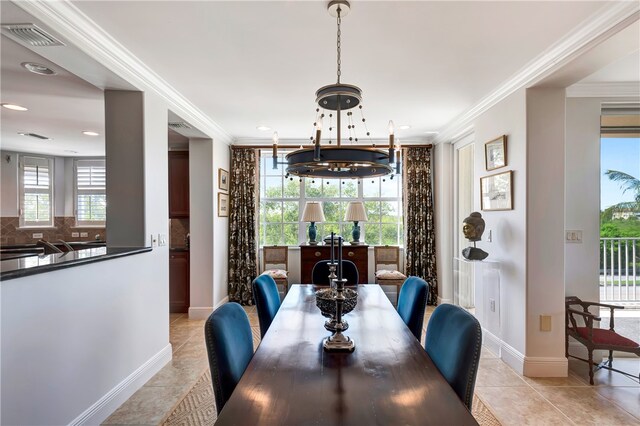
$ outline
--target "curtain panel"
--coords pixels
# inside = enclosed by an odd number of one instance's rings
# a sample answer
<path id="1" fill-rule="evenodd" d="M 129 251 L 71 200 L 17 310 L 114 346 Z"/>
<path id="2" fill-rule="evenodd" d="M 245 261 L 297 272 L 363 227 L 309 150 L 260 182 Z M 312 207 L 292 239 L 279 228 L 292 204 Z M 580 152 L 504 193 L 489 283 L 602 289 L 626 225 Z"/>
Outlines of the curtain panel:
<path id="1" fill-rule="evenodd" d="M 428 303 L 434 306 L 437 302 L 438 286 L 437 277 L 433 195 L 432 180 L 432 146 L 426 147 L 408 147 L 403 149 L 403 199 L 405 239 L 404 237 L 406 272 L 408 276 L 417 276 L 426 280 L 429 286 L 429 296 Z"/>
<path id="2" fill-rule="evenodd" d="M 253 305 L 252 281 L 256 278 L 258 271 L 258 246 L 257 241 L 258 229 L 259 171 L 259 153 L 254 149 L 232 147 L 230 172 L 229 207 L 229 269 L 228 274 L 229 300 L 245 305 Z"/>

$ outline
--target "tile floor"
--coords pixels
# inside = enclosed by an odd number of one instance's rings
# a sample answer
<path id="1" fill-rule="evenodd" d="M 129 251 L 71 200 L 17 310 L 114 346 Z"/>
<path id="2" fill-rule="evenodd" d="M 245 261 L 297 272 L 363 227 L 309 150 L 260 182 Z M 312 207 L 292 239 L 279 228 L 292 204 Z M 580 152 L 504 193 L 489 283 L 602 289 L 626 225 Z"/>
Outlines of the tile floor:
<path id="1" fill-rule="evenodd" d="M 585 362 L 571 360 L 569 378 L 529 378 L 520 376 L 488 350 L 483 348 L 476 385 L 476 393 L 503 425 L 640 425 L 640 384 L 622 375 L 602 370 L 595 375 L 596 386 L 588 386 L 588 373 Z M 151 379 L 103 423 L 111 425 L 157 425 L 163 422 L 195 383 L 208 366 L 203 333 L 204 320 L 189 320 L 185 314 L 172 314 L 170 318 L 170 341 L 173 346 L 173 360 Z M 260 342 L 259 326 L 255 307 L 246 307 L 254 336 L 254 348 Z M 616 359 L 618 368 L 637 373 L 640 369 L 640 359 Z M 432 310 L 430 306 L 425 316 L 425 329 Z"/>

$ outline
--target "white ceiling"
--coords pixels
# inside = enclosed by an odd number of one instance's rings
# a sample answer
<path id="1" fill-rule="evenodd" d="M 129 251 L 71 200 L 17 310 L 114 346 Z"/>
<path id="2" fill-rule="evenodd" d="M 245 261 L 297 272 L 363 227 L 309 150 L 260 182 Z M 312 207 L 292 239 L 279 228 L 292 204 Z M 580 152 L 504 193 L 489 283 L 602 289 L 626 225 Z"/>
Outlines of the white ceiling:
<path id="1" fill-rule="evenodd" d="M 17 104 L 26 107 L 28 111 L 21 112 L 0 108 L 1 116 L 1 149 L 6 150 L 62 156 L 104 156 L 104 100 L 103 91 L 2 35 L 0 39 L 1 57 L 1 79 L 0 102 Z M 56 71 L 58 75 L 46 76 L 31 73 L 20 65 L 24 62 L 34 62 L 47 66 Z M 45 141 L 26 136 L 21 136 L 17 132 L 30 132 L 53 138 Z M 83 135 L 81 131 L 94 131 L 101 134 L 96 137 Z"/>
<path id="2" fill-rule="evenodd" d="M 117 9 L 104 2 L 78 2 L 73 3 L 237 139 L 270 139 L 272 131 L 277 129 L 282 139 L 309 138 L 314 117 L 316 88 L 335 81 L 335 22 L 324 12 L 325 2 L 118 2 Z M 387 121 L 413 125 L 409 131 L 397 130 L 400 139 L 424 140 L 426 131 L 438 130 L 490 92 L 603 5 L 599 2 L 393 2 L 357 2 L 343 23 L 343 82 L 357 84 L 363 89 L 366 118 L 374 137 L 385 138 Z M 1 109 L 3 149 L 68 156 L 104 155 L 104 118 L 103 91 L 2 35 L 2 83 L 0 101 L 26 105 L 30 110 L 22 113 Z M 640 81 L 640 55 L 635 51 L 588 77 L 583 82 Z M 98 87 L 127 88 L 125 83 L 98 65 L 79 67 L 90 70 L 88 79 Z M 68 62 L 68 56 L 87 62 L 71 45 L 54 51 L 49 48 L 33 49 L 55 61 Z M 59 75 L 48 77 L 31 74 L 19 65 L 28 60 L 55 68 Z M 2 8 L 2 22 L 35 22 L 13 4 Z M 24 130 L 52 137 L 52 141 L 41 141 L 16 134 Z M 95 130 L 102 134 L 98 137 L 82 136 L 81 130 Z M 255 128 L 264 124 L 274 129 L 262 133 Z M 188 137 L 204 137 L 194 128 Z M 169 120 L 182 120 L 174 114 Z"/>
<path id="3" fill-rule="evenodd" d="M 270 138 L 272 133 L 255 130 L 257 125 L 266 125 L 279 132 L 281 139 L 310 137 L 314 118 L 315 92 L 320 86 L 335 82 L 335 21 L 326 14 L 324 1 L 224 2 L 220 1 L 180 2 L 175 1 L 113 2 L 74 1 L 75 5 L 226 130 L 236 138 Z M 354 1 L 350 15 L 343 20 L 343 82 L 359 85 L 364 93 L 365 116 L 373 137 L 385 138 L 388 119 L 413 126 L 410 130 L 398 132 L 400 138 L 424 138 L 427 131 L 440 129 L 542 53 L 603 6 L 604 2 L 587 1 L 497 2 L 374 2 Z M 360 137 L 364 129 L 357 127 Z"/>
<path id="4" fill-rule="evenodd" d="M 617 60 L 597 71 L 581 81 L 580 83 L 591 83 L 614 82 L 635 82 L 640 80 L 640 50 Z"/>

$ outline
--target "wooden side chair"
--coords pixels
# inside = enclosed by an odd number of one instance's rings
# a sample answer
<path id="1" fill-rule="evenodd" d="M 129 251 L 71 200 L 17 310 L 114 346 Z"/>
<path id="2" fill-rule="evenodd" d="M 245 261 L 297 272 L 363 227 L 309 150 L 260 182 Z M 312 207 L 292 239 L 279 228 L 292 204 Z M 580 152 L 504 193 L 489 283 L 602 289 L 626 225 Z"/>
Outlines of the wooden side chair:
<path id="1" fill-rule="evenodd" d="M 407 277 L 400 270 L 401 263 L 400 260 L 400 251 L 398 246 L 375 246 L 374 248 L 375 282 L 380 285 L 395 285 L 397 289 L 397 294 L 399 294 L 401 288 Z"/>
<path id="2" fill-rule="evenodd" d="M 261 275 L 268 275 L 273 278 L 277 285 L 283 285 L 284 293 L 286 295 L 288 291 L 288 246 L 263 246 L 263 271 Z"/>
<path id="3" fill-rule="evenodd" d="M 566 314 L 566 341 L 565 348 L 566 356 L 575 358 L 588 363 L 590 367 L 590 385 L 594 384 L 594 371 L 603 368 L 623 374 L 636 379 L 640 382 L 640 375 L 637 377 L 629 373 L 613 368 L 613 351 L 627 352 L 640 356 L 640 347 L 638 343 L 615 332 L 614 327 L 614 309 L 624 309 L 624 307 L 593 302 L 586 302 L 573 295 L 565 298 Z M 594 321 L 601 321 L 601 318 L 589 312 L 589 306 L 605 307 L 610 309 L 611 313 L 609 329 L 594 328 Z M 572 337 L 586 347 L 588 351 L 588 359 L 583 359 L 569 354 L 569 337 Z M 599 364 L 593 363 L 593 350 L 605 350 L 609 352 L 609 356 Z"/>

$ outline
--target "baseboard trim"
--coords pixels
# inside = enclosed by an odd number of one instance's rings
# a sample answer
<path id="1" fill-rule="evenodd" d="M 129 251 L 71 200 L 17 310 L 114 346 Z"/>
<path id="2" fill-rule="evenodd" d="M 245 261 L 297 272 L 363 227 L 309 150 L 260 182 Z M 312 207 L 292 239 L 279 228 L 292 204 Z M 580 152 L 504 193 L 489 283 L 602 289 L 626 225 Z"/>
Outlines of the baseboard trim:
<path id="1" fill-rule="evenodd" d="M 163 367 L 172 359 L 172 346 L 169 344 L 138 368 L 131 374 L 92 405 L 69 424 L 71 425 L 91 425 L 100 424 L 129 398 Z"/>
<path id="2" fill-rule="evenodd" d="M 188 318 L 191 320 L 198 320 L 207 319 L 213 311 L 215 307 L 190 307 L 188 311 Z"/>
<path id="3" fill-rule="evenodd" d="M 438 295 L 437 300 L 438 305 L 445 304 L 453 304 L 453 300 L 451 299 L 446 298 L 442 298 L 439 296 Z"/>
<path id="4" fill-rule="evenodd" d="M 492 333 L 483 328 L 482 330 L 483 334 L 483 346 L 484 346 L 500 358 L 501 358 L 501 351 L 503 343 L 501 339 L 500 339 Z"/>
<path id="5" fill-rule="evenodd" d="M 517 350 L 511 346 L 502 341 L 501 350 L 501 359 L 506 363 L 519 374 L 523 376 L 524 368 L 524 364 L 525 356 Z"/>
<path id="6" fill-rule="evenodd" d="M 525 357 L 524 362 L 524 371 L 523 375 L 529 377 L 568 377 L 568 360 L 564 357 Z"/>

